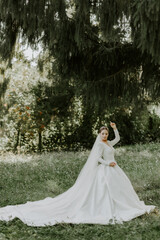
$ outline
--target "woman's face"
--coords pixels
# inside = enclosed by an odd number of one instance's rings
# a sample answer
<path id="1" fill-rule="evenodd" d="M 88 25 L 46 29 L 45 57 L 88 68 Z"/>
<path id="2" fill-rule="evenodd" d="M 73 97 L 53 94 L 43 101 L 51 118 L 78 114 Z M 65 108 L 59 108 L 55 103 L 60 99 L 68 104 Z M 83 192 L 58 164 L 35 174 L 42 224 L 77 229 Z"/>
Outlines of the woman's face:
<path id="1" fill-rule="evenodd" d="M 102 141 L 106 141 L 108 137 L 108 135 L 109 135 L 107 130 L 105 129 L 101 131 L 100 136 Z"/>

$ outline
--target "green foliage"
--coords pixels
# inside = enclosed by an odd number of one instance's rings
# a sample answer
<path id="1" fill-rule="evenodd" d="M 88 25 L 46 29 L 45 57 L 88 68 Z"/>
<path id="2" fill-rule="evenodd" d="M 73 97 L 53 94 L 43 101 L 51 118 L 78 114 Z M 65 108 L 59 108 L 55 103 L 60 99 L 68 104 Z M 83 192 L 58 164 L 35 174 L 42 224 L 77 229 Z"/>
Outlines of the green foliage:
<path id="1" fill-rule="evenodd" d="M 53 71 L 65 81 L 74 81 L 74 85 L 82 96 L 82 89 L 85 95 L 89 95 L 90 101 L 101 103 L 100 96 L 104 99 L 104 104 L 109 106 L 118 104 L 114 99 L 122 96 L 125 100 L 129 97 L 136 102 L 139 97 L 142 101 L 148 100 L 148 96 L 154 96 L 154 100 L 159 97 L 159 78 L 154 76 L 159 72 L 160 57 L 159 50 L 159 35 L 160 7 L 156 0 L 129 1 L 123 0 L 95 0 L 91 1 L 85 0 L 55 0 L 51 1 L 43 0 L 38 1 L 34 0 L 30 1 L 23 0 L 15 3 L 11 1 L 2 0 L 0 3 L 0 32 L 2 36 L 0 46 L 0 52 L 3 58 L 7 59 L 12 56 L 15 45 L 16 38 L 20 34 L 23 40 L 35 48 L 41 42 L 43 49 L 48 50 L 50 56 L 54 58 Z M 139 77 L 141 72 L 141 68 L 143 71 L 143 80 Z M 153 72 L 154 67 L 159 71 L 157 73 Z M 138 90 L 136 95 L 133 86 Z M 157 88 L 156 95 L 153 89 Z M 151 75 L 148 80 L 148 73 Z M 43 68 L 41 61 L 41 70 Z"/>
<path id="2" fill-rule="evenodd" d="M 74 98 L 71 89 L 64 88 L 64 91 L 59 92 L 58 88 L 40 82 L 33 87 L 31 91 L 23 93 L 19 96 L 14 92 L 10 92 L 12 103 L 12 105 L 2 119 L 6 121 L 3 127 L 6 130 L 4 136 L 1 140 L 1 151 L 14 150 L 19 149 L 18 151 L 26 152 L 35 151 L 49 151 L 62 149 L 65 150 L 89 149 L 91 148 L 99 128 L 103 125 L 109 124 L 110 120 L 116 122 L 121 138 L 120 144 L 124 145 L 140 143 L 146 143 L 152 141 L 159 141 L 160 131 L 160 117 L 154 113 L 149 112 L 145 105 L 133 106 L 125 103 L 116 108 L 108 109 L 101 107 L 92 106 L 89 101 L 86 105 L 86 99 Z M 113 139 L 114 135 L 111 128 L 109 139 Z M 8 139 L 7 143 L 5 135 L 6 135 Z"/>
<path id="3" fill-rule="evenodd" d="M 125 147 L 120 147 L 116 149 L 116 160 L 121 168 L 123 169 L 130 179 L 140 199 L 149 205 L 157 205 L 157 212 L 143 215 L 123 224 L 109 225 L 87 224 L 58 224 L 54 226 L 38 227 L 30 227 L 24 224 L 18 219 L 8 222 L 0 221 L 0 237 L 6 239 L 21 239 L 26 240 L 31 239 L 35 240 L 40 239 L 52 240 L 53 238 L 57 240 L 63 239 L 84 240 L 94 239 L 97 240 L 112 239 L 116 240 L 123 239 L 133 240 L 140 239 L 150 240 L 151 239 L 158 240 L 159 236 L 159 224 L 160 214 L 159 209 L 160 205 L 159 186 L 160 177 L 159 172 L 160 167 L 159 162 L 159 143 L 149 143 L 151 144 L 129 146 Z M 11 153 L 8 153 L 1 156 L 0 169 L 1 180 L 0 181 L 0 191 L 1 195 L 0 202 L 0 206 L 5 206 L 9 204 L 19 204 L 42 199 L 46 197 L 54 197 L 63 192 L 73 185 L 88 156 L 89 152 L 80 151 L 75 153 L 71 152 L 54 152 L 40 155 L 36 154 L 32 155 L 28 154 L 15 155 Z"/>
<path id="4" fill-rule="evenodd" d="M 114 112 L 113 110 L 107 119 L 107 123 L 111 119 L 117 123 L 117 126 L 119 130 L 121 138 L 121 144 L 124 145 L 140 143 L 146 143 L 150 141 L 160 141 L 159 135 L 160 133 L 160 118 L 157 114 L 153 113 L 150 112 L 146 107 L 147 106 L 140 105 L 138 106 L 130 107 L 132 106 L 126 107 L 127 106 L 116 108 Z M 111 132 L 112 139 L 114 137 L 113 133 Z"/>
<path id="5" fill-rule="evenodd" d="M 39 41 L 45 50 L 38 62 L 39 70 L 31 68 L 24 58 L 22 53 L 16 53 L 16 63 L 19 69 L 15 69 L 13 60 L 9 76 L 5 73 L 10 69 L 0 68 L 3 78 L 1 84 L 2 109 L 1 114 L 1 123 L 5 137 L 1 141 L 1 149 L 5 150 L 21 148 L 21 151 L 48 151 L 61 148 L 66 150 L 91 147 L 95 137 L 97 129 L 104 123 L 111 121 L 116 122 L 121 134 L 121 144 L 129 144 L 159 140 L 159 117 L 143 109 L 145 105 L 158 100 L 160 90 L 159 73 L 159 65 L 151 54 L 141 49 L 137 43 L 141 35 L 141 31 L 137 30 L 135 18 L 139 13 L 141 6 L 139 2 L 113 1 L 85 1 L 67 1 L 63 0 L 45 1 L 21 1 L 14 4 L 10 1 L 0 1 L 1 29 L 3 36 L 3 44 L 8 44 L 9 46 L 0 50 L 3 58 L 7 58 L 11 54 L 8 36 L 10 31 L 20 35 L 23 41 L 36 47 Z M 126 36 L 128 25 L 132 25 L 133 40 Z M 141 1 L 142 7 L 145 2 Z M 110 137 L 113 138 L 112 131 Z M 6 51 L 3 56 L 3 50 Z"/>
<path id="6" fill-rule="evenodd" d="M 114 30 L 114 26 L 118 25 L 119 23 L 119 21 L 123 21 L 124 20 L 124 16 L 128 17 L 130 13 L 130 9 L 128 5 L 130 4 L 130 1 L 122 0 L 103 0 L 105 1 L 101 1 L 100 6 L 99 12 L 100 24 L 102 33 L 104 33 L 106 39 L 108 39 L 109 35 L 111 35 L 111 37 Z"/>
<path id="7" fill-rule="evenodd" d="M 152 115 L 151 113 L 148 119 L 148 129 L 147 136 L 149 140 L 150 141 L 154 141 L 154 140 L 159 138 L 160 134 L 160 120 L 158 116 L 154 113 Z"/>
<path id="8" fill-rule="evenodd" d="M 149 1 L 151 0 L 145 0 L 139 1 L 137 0 L 133 2 L 132 9 L 132 22 L 131 20 L 134 40 L 137 46 L 137 47 L 141 49 L 142 53 L 146 52 L 152 57 L 151 61 L 153 61 L 159 64 L 160 64 L 160 58 L 159 56 L 160 46 L 159 42 L 160 36 L 159 26 L 160 22 L 160 2 L 155 0 Z"/>

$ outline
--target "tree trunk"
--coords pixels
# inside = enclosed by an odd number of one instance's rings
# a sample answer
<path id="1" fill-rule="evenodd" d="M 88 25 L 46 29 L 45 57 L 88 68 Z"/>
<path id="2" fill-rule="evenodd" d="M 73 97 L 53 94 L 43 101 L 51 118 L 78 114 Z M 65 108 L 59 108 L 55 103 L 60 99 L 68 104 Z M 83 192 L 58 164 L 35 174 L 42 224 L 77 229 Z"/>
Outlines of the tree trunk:
<path id="1" fill-rule="evenodd" d="M 42 132 L 40 131 L 38 132 L 39 138 L 38 147 L 38 151 L 41 152 L 42 148 Z"/>
<path id="2" fill-rule="evenodd" d="M 16 145 L 15 143 L 14 151 L 16 151 L 19 144 L 20 134 L 20 129 L 18 129 L 17 134 Z"/>

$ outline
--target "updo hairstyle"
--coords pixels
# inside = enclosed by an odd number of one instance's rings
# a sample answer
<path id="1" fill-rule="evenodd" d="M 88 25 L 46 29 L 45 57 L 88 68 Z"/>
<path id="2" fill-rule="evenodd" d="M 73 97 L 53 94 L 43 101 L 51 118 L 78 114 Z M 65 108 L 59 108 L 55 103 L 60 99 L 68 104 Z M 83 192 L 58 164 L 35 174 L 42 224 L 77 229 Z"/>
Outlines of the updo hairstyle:
<path id="1" fill-rule="evenodd" d="M 99 129 L 99 133 L 100 133 L 104 130 L 107 130 L 109 135 L 109 128 L 105 126 L 103 126 Z"/>

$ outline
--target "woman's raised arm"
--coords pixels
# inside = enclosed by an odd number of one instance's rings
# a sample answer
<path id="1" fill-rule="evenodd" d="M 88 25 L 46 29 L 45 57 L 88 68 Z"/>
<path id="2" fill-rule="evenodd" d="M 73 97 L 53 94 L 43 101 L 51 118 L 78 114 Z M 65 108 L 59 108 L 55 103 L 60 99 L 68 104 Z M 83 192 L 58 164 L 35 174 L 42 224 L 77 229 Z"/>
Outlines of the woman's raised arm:
<path id="1" fill-rule="evenodd" d="M 110 126 L 112 127 L 114 131 L 115 137 L 113 140 L 109 141 L 110 145 L 113 146 L 120 141 L 120 137 L 117 127 L 116 129 L 116 124 L 112 122 L 110 122 Z"/>

